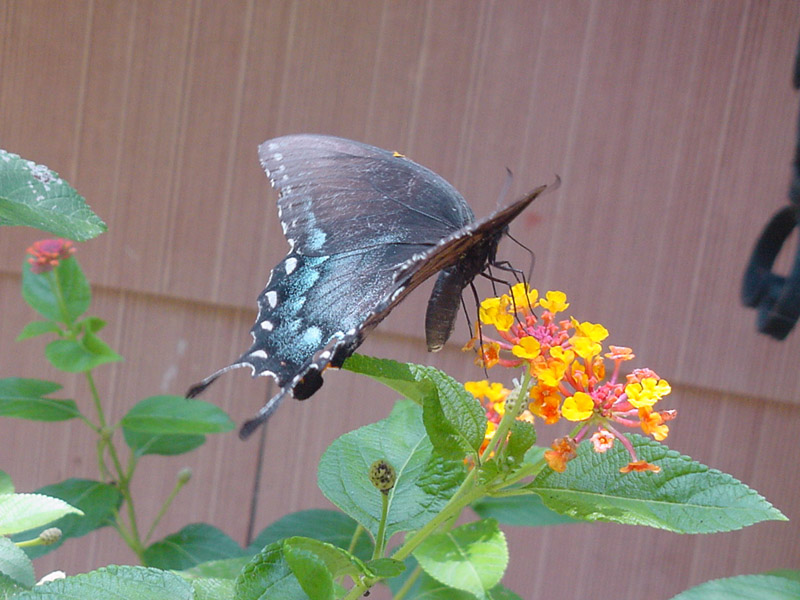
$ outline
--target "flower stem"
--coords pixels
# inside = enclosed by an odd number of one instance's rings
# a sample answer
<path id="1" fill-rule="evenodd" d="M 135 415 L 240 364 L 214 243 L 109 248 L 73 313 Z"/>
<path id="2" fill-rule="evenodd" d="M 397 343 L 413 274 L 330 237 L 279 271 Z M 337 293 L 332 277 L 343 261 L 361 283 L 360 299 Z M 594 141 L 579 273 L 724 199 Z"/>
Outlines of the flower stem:
<path id="1" fill-rule="evenodd" d="M 382 558 L 385 549 L 386 539 L 385 540 L 386 524 L 388 514 L 389 498 L 389 494 L 381 492 L 382 505 L 381 512 L 381 516 L 378 529 L 372 559 Z"/>

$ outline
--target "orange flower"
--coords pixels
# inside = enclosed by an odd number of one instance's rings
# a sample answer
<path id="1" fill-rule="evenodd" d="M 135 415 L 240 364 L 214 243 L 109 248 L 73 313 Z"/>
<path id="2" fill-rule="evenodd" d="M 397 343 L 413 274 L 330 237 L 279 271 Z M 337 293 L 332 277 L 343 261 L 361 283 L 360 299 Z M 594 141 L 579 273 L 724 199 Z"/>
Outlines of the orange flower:
<path id="1" fill-rule="evenodd" d="M 28 260 L 31 265 L 31 271 L 36 274 L 39 274 L 50 271 L 58 265 L 60 261 L 69 257 L 76 251 L 71 241 L 58 238 L 56 239 L 47 239 L 38 241 L 28 248 L 27 252 L 32 255 Z"/>
<path id="2" fill-rule="evenodd" d="M 643 460 L 631 461 L 627 466 L 618 469 L 622 473 L 628 473 L 634 471 L 638 472 L 649 471 L 657 473 L 662 469 L 656 465 L 650 464 Z"/>
<path id="3" fill-rule="evenodd" d="M 545 451 L 544 457 L 551 469 L 557 472 L 565 472 L 567 462 L 573 459 L 577 456 L 577 445 L 571 438 L 567 437 L 556 439 L 551 446 L 552 450 Z"/>

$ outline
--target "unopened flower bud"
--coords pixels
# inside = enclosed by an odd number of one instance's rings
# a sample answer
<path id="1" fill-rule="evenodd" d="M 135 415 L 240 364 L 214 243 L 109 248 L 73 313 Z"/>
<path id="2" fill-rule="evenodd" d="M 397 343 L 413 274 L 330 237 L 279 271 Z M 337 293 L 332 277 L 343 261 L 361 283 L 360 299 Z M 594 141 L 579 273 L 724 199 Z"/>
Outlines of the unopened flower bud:
<path id="1" fill-rule="evenodd" d="M 189 482 L 192 476 L 192 470 L 187 467 L 180 470 L 177 477 L 179 484 L 183 485 Z"/>
<path id="2" fill-rule="evenodd" d="M 394 487 L 396 480 L 396 473 L 394 469 L 386 460 L 381 459 L 376 461 L 370 466 L 369 473 L 369 479 L 374 486 L 384 494 L 387 494 Z"/>
<path id="3" fill-rule="evenodd" d="M 62 531 L 57 527 L 53 527 L 45 530 L 40 533 L 39 536 L 40 543 L 43 545 L 49 545 L 53 544 L 57 542 L 61 539 L 62 535 Z"/>

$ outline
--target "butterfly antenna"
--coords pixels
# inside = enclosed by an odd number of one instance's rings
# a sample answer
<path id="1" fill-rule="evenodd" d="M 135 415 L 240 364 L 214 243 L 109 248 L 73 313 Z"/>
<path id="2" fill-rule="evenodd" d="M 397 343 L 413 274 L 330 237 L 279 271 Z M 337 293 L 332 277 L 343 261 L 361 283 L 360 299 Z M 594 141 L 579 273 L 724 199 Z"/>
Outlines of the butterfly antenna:
<path id="1" fill-rule="evenodd" d="M 246 421 L 241 427 L 239 431 L 239 435 L 240 439 L 245 440 L 261 425 L 267 421 L 272 414 L 278 407 L 286 396 L 291 390 L 287 387 L 271 398 L 258 412 L 254 417 Z"/>
<path id="2" fill-rule="evenodd" d="M 498 208 L 503 206 L 505 200 L 511 187 L 513 180 L 513 174 L 511 170 L 506 166 L 506 176 L 498 198 L 497 205 Z"/>

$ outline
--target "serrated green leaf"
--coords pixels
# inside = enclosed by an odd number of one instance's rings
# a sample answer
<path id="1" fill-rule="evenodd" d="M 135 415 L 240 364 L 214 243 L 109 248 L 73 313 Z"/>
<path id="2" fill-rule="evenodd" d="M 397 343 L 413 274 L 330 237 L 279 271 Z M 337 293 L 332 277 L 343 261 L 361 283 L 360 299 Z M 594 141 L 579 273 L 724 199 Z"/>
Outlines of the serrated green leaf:
<path id="1" fill-rule="evenodd" d="M 427 396 L 423 404 L 423 422 L 434 446 L 442 456 L 454 459 L 462 459 L 467 455 L 477 453 L 484 440 L 487 422 L 485 410 L 474 396 L 465 390 L 461 383 L 432 367 L 409 365 L 411 371 L 420 380 L 426 379 L 432 382 L 437 392 Z"/>
<path id="2" fill-rule="evenodd" d="M 124 429 L 153 434 L 173 435 L 188 434 L 194 435 L 226 432 L 234 428 L 234 424 L 224 411 L 210 402 L 169 395 L 160 395 L 146 398 L 135 405 L 121 420 L 121 424 Z"/>
<path id="3" fill-rule="evenodd" d="M 412 370 L 413 364 L 409 363 L 402 363 L 389 359 L 381 359 L 358 354 L 354 354 L 346 359 L 342 368 L 349 371 L 365 375 L 385 385 L 421 406 L 424 398 L 434 392 L 434 388 L 430 380 L 418 378 Z"/>
<path id="4" fill-rule="evenodd" d="M 545 505 L 558 512 L 578 519 L 608 521 L 649 526 L 681 533 L 709 533 L 735 530 L 765 520 L 787 520 L 782 514 L 754 490 L 729 475 L 701 464 L 643 436 L 629 436 L 639 458 L 660 467 L 660 473 L 644 472 L 620 473 L 619 469 L 627 464 L 631 458 L 619 443 L 604 454 L 595 453 L 587 440 L 579 446 L 577 458 L 569 462 L 565 473 L 558 473 L 546 468 L 528 487 L 541 496 Z"/>
<path id="5" fill-rule="evenodd" d="M 263 549 L 245 566 L 235 581 L 235 594 L 232 600 L 307 600 L 308 598 L 284 557 L 281 542 L 274 542 Z"/>
<path id="6" fill-rule="evenodd" d="M 135 566 L 116 566 L 112 565 L 89 573 L 73 576 L 36 586 L 31 590 L 14 597 L 14 600 L 66 600 L 70 599 L 115 600 L 193 600 L 191 585 L 173 573 L 150 568 Z"/>
<path id="7" fill-rule="evenodd" d="M 35 583 L 35 578 L 33 564 L 22 549 L 18 548 L 12 541 L 4 537 L 0 537 L 0 573 L 10 578 L 16 585 L 27 588 L 32 587 Z"/>
<path id="8" fill-rule="evenodd" d="M 91 292 L 89 284 L 82 271 L 77 259 L 71 257 L 63 260 L 50 272 L 36 274 L 31 271 L 31 266 L 27 261 L 23 263 L 22 274 L 22 294 L 25 301 L 35 310 L 47 319 L 57 322 L 68 324 L 73 322 L 89 308 L 91 300 Z"/>
<path id="9" fill-rule="evenodd" d="M 25 589 L 17 584 L 13 579 L 2 573 L 0 573 L 0 600 L 9 600 Z"/>
<path id="10" fill-rule="evenodd" d="M 507 456 L 516 465 L 521 464 L 524 460 L 525 456 L 528 451 L 536 442 L 536 431 L 532 423 L 515 419 L 511 426 L 510 435 L 507 447 Z"/>
<path id="11" fill-rule="evenodd" d="M 201 563 L 180 572 L 181 576 L 191 580 L 195 578 L 224 579 L 234 580 L 252 557 L 248 554 L 240 557 L 208 561 Z"/>
<path id="12" fill-rule="evenodd" d="M 58 236 L 79 241 L 83 241 L 95 237 L 107 229 L 106 225 L 87 205 L 84 198 L 80 195 L 54 171 L 4 150 L 0 150 L 0 225 L 25 226 L 40 229 Z"/>
<path id="13" fill-rule="evenodd" d="M 22 330 L 16 339 L 18 342 L 27 339 L 50 333 L 60 334 L 62 331 L 58 324 L 52 321 L 33 321 L 24 326 Z"/>
<path id="14" fill-rule="evenodd" d="M 284 558 L 306 594 L 310 600 L 334 600 L 334 587 L 333 578 L 324 561 L 315 553 L 303 547 L 297 547 L 285 542 L 282 547 Z"/>
<path id="15" fill-rule="evenodd" d="M 758 575 L 745 575 L 709 581 L 674 596 L 671 600 L 797 600 L 800 596 L 800 582 L 789 578 L 764 574 Z"/>
<path id="16" fill-rule="evenodd" d="M 62 387 L 55 383 L 43 380 L 16 378 L 0 379 L 0 416 L 19 418 L 42 421 L 56 421 L 67 420 L 81 415 L 74 400 L 63 400 L 46 398 L 42 397 L 58 390 Z"/>
<path id="17" fill-rule="evenodd" d="M 15 489 L 12 479 L 5 471 L 0 470 L 0 494 L 10 494 L 14 493 Z"/>
<path id="18" fill-rule="evenodd" d="M 475 600 L 476 595 L 450 587 L 429 576 L 423 571 L 404 597 L 428 600 Z M 501 585 L 497 585 L 482 596 L 488 600 L 522 600 L 522 598 Z M 396 585 L 398 580 L 389 580 L 390 586 L 394 593 L 400 588 Z M 413 571 L 407 564 L 407 572 Z"/>
<path id="19" fill-rule="evenodd" d="M 49 524 L 67 514 L 73 513 L 82 514 L 80 510 L 59 499 L 37 494 L 1 494 L 0 499 L 0 535 L 8 535 L 32 529 L 39 526 Z"/>
<path id="20" fill-rule="evenodd" d="M 479 598 L 500 582 L 508 563 L 508 550 L 504 534 L 500 530 L 496 521 L 491 518 L 480 521 L 466 524 L 449 531 L 430 535 L 414 552 L 414 556 L 427 574 L 450 587 L 468 592 Z"/>
<path id="21" fill-rule="evenodd" d="M 421 421 L 421 408 L 409 401 L 402 401 L 397 403 L 388 418 L 344 435 L 332 443 L 321 458 L 318 473 L 318 486 L 329 500 L 375 535 L 377 530 L 382 508 L 381 494 L 368 479 L 369 466 L 378 459 L 385 459 L 395 468 L 397 479 L 394 487 L 388 494 L 388 518 L 386 532 L 387 539 L 395 533 L 420 527 L 442 508 L 463 478 L 463 468 L 456 468 L 452 463 L 432 462 L 434 456 L 433 449 Z"/>
<path id="22" fill-rule="evenodd" d="M 185 526 L 179 531 L 149 546 L 144 553 L 144 561 L 147 566 L 165 569 L 180 570 L 187 569 L 204 562 L 208 561 L 239 557 L 244 554 L 244 550 L 229 536 L 217 528 L 204 523 L 196 523 Z"/>
<path id="23" fill-rule="evenodd" d="M 92 333 L 96 333 L 103 329 L 107 325 L 106 321 L 97 317 L 90 316 L 75 323 L 76 327 L 80 330 Z"/>
<path id="24" fill-rule="evenodd" d="M 58 527 L 62 533 L 61 539 L 51 545 L 30 547 L 25 549 L 27 555 L 32 558 L 40 557 L 56 549 L 68 539 L 82 536 L 95 530 L 109 525 L 112 521 L 114 513 L 122 504 L 122 494 L 115 486 L 102 482 L 84 479 L 71 478 L 56 484 L 45 486 L 35 491 L 39 494 L 60 499 L 83 512 L 83 515 L 68 514 L 53 522 L 38 527 L 14 537 L 15 541 L 36 537 L 43 530 L 50 527 Z"/>
<path id="25" fill-rule="evenodd" d="M 346 549 L 350 547 L 355 534 L 359 534 L 352 554 L 363 560 L 367 560 L 372 556 L 373 546 L 368 534 L 362 529 L 358 529 L 358 523 L 349 516 L 338 511 L 318 509 L 312 509 L 289 514 L 268 526 L 259 533 L 248 548 L 249 552 L 256 553 L 270 543 L 287 538 L 297 536 L 312 538 Z"/>
<path id="26" fill-rule="evenodd" d="M 233 579 L 218 579 L 208 578 L 206 579 L 196 579 L 191 581 L 193 593 L 193 600 L 229 600 L 233 597 L 234 591 L 234 583 Z"/>
<path id="27" fill-rule="evenodd" d="M 476 513 L 483 518 L 493 518 L 506 525 L 519 526 L 545 526 L 580 522 L 569 516 L 560 514 L 546 507 L 539 496 L 535 494 L 526 494 L 517 496 L 497 497 L 485 497 L 475 502 L 471 506 Z"/>

